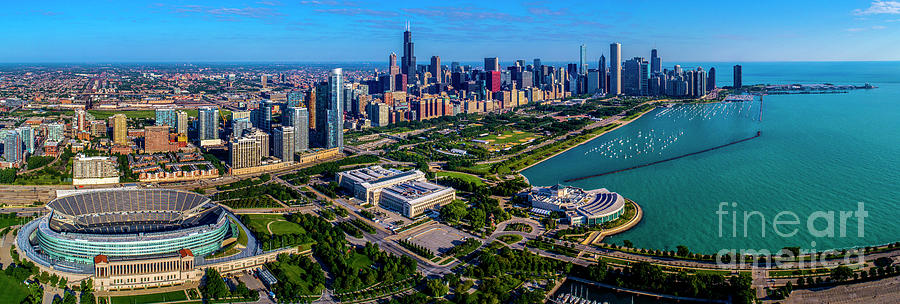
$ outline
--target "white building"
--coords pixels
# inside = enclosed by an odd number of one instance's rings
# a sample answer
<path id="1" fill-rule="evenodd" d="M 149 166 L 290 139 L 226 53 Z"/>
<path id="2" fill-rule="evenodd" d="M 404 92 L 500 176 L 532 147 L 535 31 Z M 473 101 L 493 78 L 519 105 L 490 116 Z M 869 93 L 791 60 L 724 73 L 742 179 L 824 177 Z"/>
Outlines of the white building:
<path id="1" fill-rule="evenodd" d="M 73 162 L 73 185 L 86 185 L 109 184 L 114 184 L 119 182 L 119 173 L 117 167 L 117 162 L 115 157 L 105 157 L 101 156 L 89 157 L 83 155 L 79 155 Z"/>
<path id="2" fill-rule="evenodd" d="M 425 210 L 451 202 L 455 197 L 455 189 L 430 183 L 425 178 L 425 174 L 418 170 L 401 171 L 394 169 L 386 169 L 380 166 L 372 166 L 358 169 L 338 173 L 337 178 L 340 186 L 351 192 L 357 199 L 373 204 L 378 203 L 387 208 L 398 212 L 410 218 L 417 216 Z"/>
<path id="3" fill-rule="evenodd" d="M 550 187 L 534 187 L 528 194 L 528 199 L 532 207 L 544 210 L 564 212 L 571 225 L 589 225 L 600 224 L 618 219 L 624 213 L 625 199 L 620 195 L 604 189 L 586 190 L 569 186 L 555 185 Z"/>

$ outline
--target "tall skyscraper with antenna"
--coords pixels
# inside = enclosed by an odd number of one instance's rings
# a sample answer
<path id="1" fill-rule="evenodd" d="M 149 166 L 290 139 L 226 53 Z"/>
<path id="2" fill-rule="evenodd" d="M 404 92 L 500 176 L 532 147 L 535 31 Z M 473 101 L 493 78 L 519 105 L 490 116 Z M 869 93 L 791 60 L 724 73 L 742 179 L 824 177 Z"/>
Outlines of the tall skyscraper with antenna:
<path id="1" fill-rule="evenodd" d="M 415 83 L 417 78 L 416 71 L 416 59 L 414 53 L 414 45 L 411 39 L 411 34 L 409 22 L 407 20 L 406 29 L 403 36 L 404 37 L 403 54 L 401 60 L 401 72 L 407 75 L 407 83 Z"/>

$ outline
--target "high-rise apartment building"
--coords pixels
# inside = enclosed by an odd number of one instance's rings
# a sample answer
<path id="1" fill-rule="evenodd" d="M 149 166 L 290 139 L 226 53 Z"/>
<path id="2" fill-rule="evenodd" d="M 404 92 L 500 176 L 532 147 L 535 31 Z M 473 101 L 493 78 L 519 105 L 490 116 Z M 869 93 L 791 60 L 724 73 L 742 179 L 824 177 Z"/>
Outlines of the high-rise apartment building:
<path id="1" fill-rule="evenodd" d="M 180 134 L 187 135 L 188 131 L 188 116 L 187 112 L 183 111 L 178 111 L 176 117 L 177 122 L 175 127 L 176 133 Z"/>
<path id="2" fill-rule="evenodd" d="M 707 81 L 707 91 L 712 91 L 717 88 L 716 81 L 716 71 L 715 67 L 711 67 L 708 72 Z"/>
<path id="3" fill-rule="evenodd" d="M 4 161 L 11 163 L 20 164 L 23 160 L 23 146 L 22 139 L 18 132 L 14 130 L 2 130 L 2 133 L 0 133 L 0 137 L 2 137 L 3 147 L 3 157 Z"/>
<path id="4" fill-rule="evenodd" d="M 239 138 L 232 139 L 229 143 L 229 166 L 233 169 L 240 169 L 259 166 L 268 155 L 268 135 L 258 129 L 253 129 L 247 134 Z"/>
<path id="5" fill-rule="evenodd" d="M 270 134 L 272 130 L 272 123 L 273 119 L 272 115 L 274 108 L 274 104 L 271 100 L 267 100 L 259 103 L 257 109 L 251 111 L 251 121 L 254 127 L 258 128 Z"/>
<path id="6" fill-rule="evenodd" d="M 733 87 L 734 89 L 738 89 L 742 88 L 742 66 L 740 65 L 734 65 L 733 70 Z"/>
<path id="7" fill-rule="evenodd" d="M 34 154 L 35 150 L 35 133 L 33 128 L 29 126 L 22 126 L 15 129 L 19 134 L 23 142 L 24 151 L 29 154 Z"/>
<path id="8" fill-rule="evenodd" d="M 123 114 L 116 114 L 111 117 L 113 133 L 113 142 L 118 145 L 129 145 L 130 143 L 128 139 L 127 132 L 127 117 Z"/>
<path id="9" fill-rule="evenodd" d="M 294 137 L 295 128 L 288 126 L 282 126 L 275 129 L 273 133 L 273 144 L 274 148 L 273 155 L 284 162 L 289 162 L 294 160 Z"/>
<path id="10" fill-rule="evenodd" d="M 284 112 L 282 120 L 282 125 L 293 127 L 294 140 L 293 141 L 295 153 L 304 151 L 309 149 L 309 114 L 308 109 L 301 107 L 292 107 L 287 109 Z"/>
<path id="11" fill-rule="evenodd" d="M 197 128 L 199 141 L 219 139 L 218 135 L 219 115 L 219 111 L 217 107 L 201 107 L 198 111 L 198 126 Z"/>
<path id="12" fill-rule="evenodd" d="M 318 146 L 324 148 L 334 148 L 343 147 L 343 94 L 340 93 L 343 86 L 343 80 L 342 69 L 337 68 L 332 70 L 328 77 L 327 82 L 320 84 L 317 89 L 318 93 L 316 111 Z"/>
<path id="13" fill-rule="evenodd" d="M 176 110 L 171 108 L 165 108 L 161 109 L 156 109 L 155 114 L 156 119 L 155 124 L 157 126 L 168 126 L 173 128 L 177 128 L 177 117 Z"/>

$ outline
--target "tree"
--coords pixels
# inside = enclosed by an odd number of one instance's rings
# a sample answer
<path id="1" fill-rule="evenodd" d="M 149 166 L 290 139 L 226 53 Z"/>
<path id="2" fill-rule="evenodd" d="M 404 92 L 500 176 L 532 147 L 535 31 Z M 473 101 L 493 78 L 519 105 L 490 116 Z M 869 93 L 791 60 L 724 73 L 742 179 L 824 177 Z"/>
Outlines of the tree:
<path id="1" fill-rule="evenodd" d="M 690 250 L 686 246 L 682 245 L 678 245 L 676 255 L 681 257 L 685 257 L 689 255 L 690 254 Z"/>
<path id="2" fill-rule="evenodd" d="M 430 279 L 426 284 L 426 290 L 428 294 L 434 297 L 442 297 L 448 293 L 449 289 L 447 284 L 443 280 L 439 279 Z"/>
<path id="3" fill-rule="evenodd" d="M 836 267 L 831 270 L 831 275 L 830 275 L 833 280 L 837 282 L 841 282 L 845 281 L 853 276 L 853 270 L 846 266 L 842 265 L 837 267 Z"/>
<path id="4" fill-rule="evenodd" d="M 16 169 L 14 168 L 6 168 L 8 169 L 4 169 L 0 170 L 0 183 L 5 184 L 10 184 L 14 182 L 15 182 L 16 176 Z"/>
<path id="5" fill-rule="evenodd" d="M 891 258 L 887 257 L 879 257 L 874 261 L 874 265 L 877 267 L 885 267 L 891 265 L 893 262 Z"/>
<path id="6" fill-rule="evenodd" d="M 623 246 L 629 248 L 633 248 L 633 243 L 629 240 L 624 240 L 623 242 Z"/>
<path id="7" fill-rule="evenodd" d="M 466 204 L 460 200 L 456 200 L 442 207 L 441 208 L 441 219 L 449 223 L 454 224 L 465 217 L 468 213 Z"/>
<path id="8" fill-rule="evenodd" d="M 221 299 L 227 297 L 229 294 L 229 290 L 220 274 L 215 269 L 211 268 L 207 268 L 206 273 L 205 284 L 201 287 L 201 291 L 204 295 L 204 297 L 212 299 Z"/>

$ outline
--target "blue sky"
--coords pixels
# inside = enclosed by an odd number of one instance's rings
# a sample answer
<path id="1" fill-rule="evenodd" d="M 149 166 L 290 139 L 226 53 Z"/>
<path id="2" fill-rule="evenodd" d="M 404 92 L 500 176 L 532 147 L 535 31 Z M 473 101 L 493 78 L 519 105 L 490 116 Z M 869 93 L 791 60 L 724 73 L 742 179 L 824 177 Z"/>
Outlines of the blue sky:
<path id="1" fill-rule="evenodd" d="M 401 53 L 402 33 L 406 20 L 411 21 L 418 62 L 426 62 L 431 55 L 440 55 L 443 61 L 478 61 L 485 57 L 499 56 L 503 60 L 542 58 L 546 61 L 576 61 L 580 44 L 586 44 L 591 61 L 608 52 L 608 44 L 613 41 L 623 43 L 623 57 L 649 56 L 649 49 L 656 47 L 665 61 L 811 61 L 836 60 L 900 60 L 900 1 L 810 1 L 806 0 L 770 1 L 645 1 L 637 0 L 601 1 L 413 1 L 399 0 L 377 1 L 310 0 L 214 1 L 24 1 L 4 0 L 0 6 L 0 62 L 269 61 L 386 61 L 390 52 Z"/>

